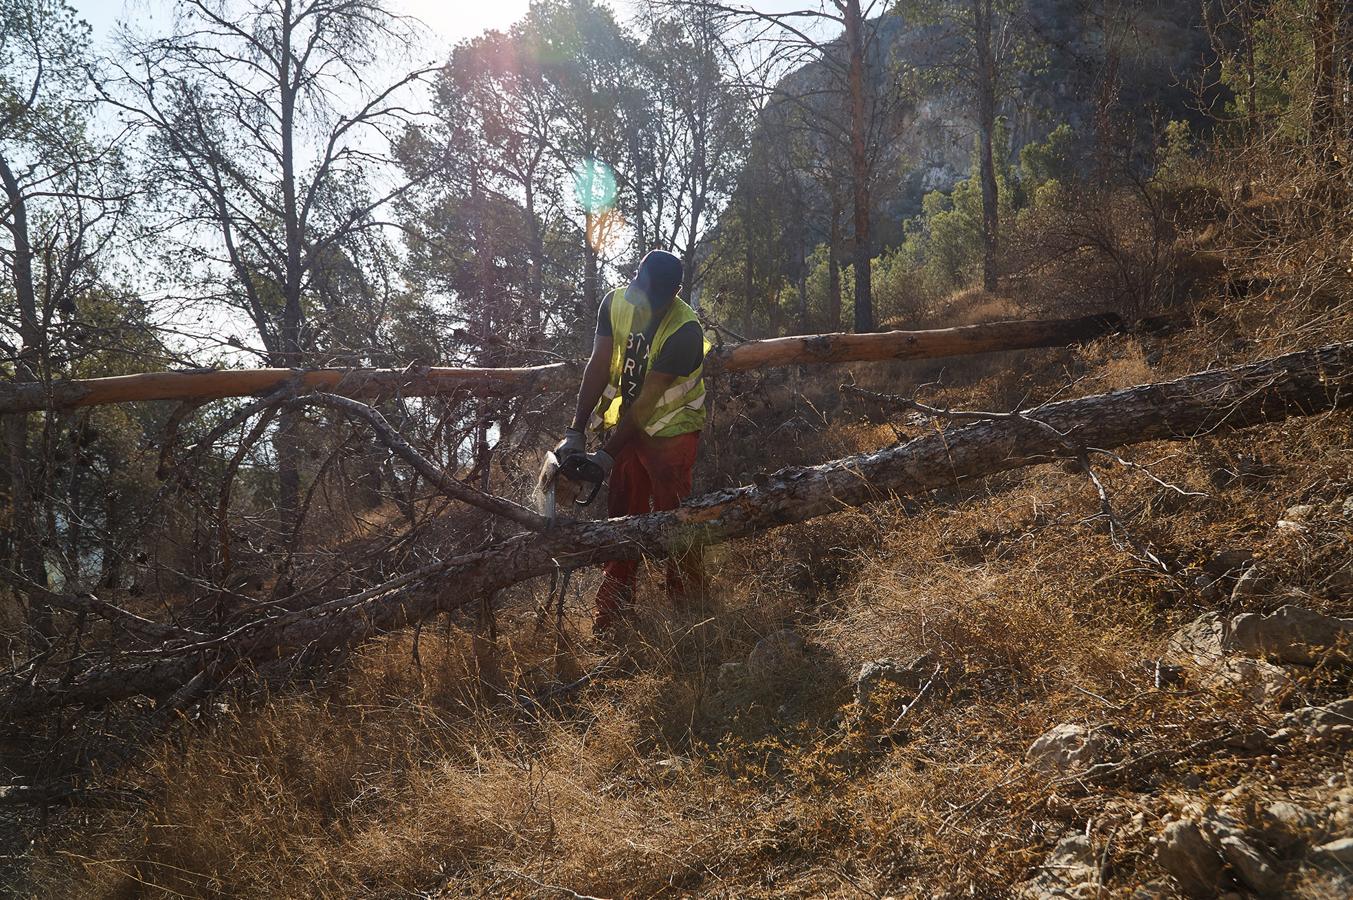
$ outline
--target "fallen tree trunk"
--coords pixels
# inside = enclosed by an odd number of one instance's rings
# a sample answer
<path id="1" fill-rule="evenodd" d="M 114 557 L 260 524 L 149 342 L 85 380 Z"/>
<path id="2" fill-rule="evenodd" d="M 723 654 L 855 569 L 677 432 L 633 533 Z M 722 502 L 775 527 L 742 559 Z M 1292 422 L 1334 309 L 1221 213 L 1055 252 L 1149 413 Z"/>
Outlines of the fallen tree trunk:
<path id="1" fill-rule="evenodd" d="M 1209 371 L 1166 382 L 1048 404 L 1035 409 L 952 428 L 870 454 L 849 457 L 817 466 L 781 470 L 761 484 L 711 493 L 667 513 L 564 524 L 546 533 L 522 533 L 482 550 L 425 567 L 352 596 L 245 625 L 234 632 L 131 659 L 126 656 L 93 664 L 61 681 L 14 680 L 4 686 L 5 706 L 14 715 L 34 714 L 54 705 L 103 702 L 143 694 L 166 696 L 206 670 L 221 679 L 240 663 L 263 664 L 295 652 L 333 649 L 458 608 L 506 586 L 557 570 L 639 555 L 662 557 L 695 545 L 710 545 L 877 501 L 914 494 L 1056 458 L 1080 457 L 1088 449 L 1105 449 L 1154 440 L 1185 440 L 1218 430 L 1242 428 L 1353 406 L 1353 343 L 1343 343 L 1241 366 Z"/>
<path id="2" fill-rule="evenodd" d="M 201 401 L 253 395 L 276 390 L 294 381 L 295 391 L 321 390 L 344 396 L 420 396 L 461 393 L 480 396 L 505 396 L 576 388 L 582 364 L 569 362 L 532 367 L 498 368 L 411 367 L 404 369 L 232 369 L 150 373 L 39 384 L 0 386 L 0 414 L 156 400 Z M 1017 321 L 922 331 L 898 331 L 869 334 L 824 334 L 751 341 L 714 351 L 707 362 L 707 372 L 746 370 L 796 364 L 820 364 L 859 361 L 932 359 L 981 353 L 1069 345 L 1124 330 L 1124 322 L 1115 315 L 1096 315 L 1076 319 Z"/>

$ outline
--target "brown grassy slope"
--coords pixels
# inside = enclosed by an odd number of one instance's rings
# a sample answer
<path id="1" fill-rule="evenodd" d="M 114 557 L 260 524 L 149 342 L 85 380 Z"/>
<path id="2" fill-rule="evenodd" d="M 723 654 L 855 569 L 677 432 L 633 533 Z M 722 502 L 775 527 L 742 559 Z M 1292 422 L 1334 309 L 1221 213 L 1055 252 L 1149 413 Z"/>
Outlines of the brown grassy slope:
<path id="1" fill-rule="evenodd" d="M 711 550 L 712 609 L 674 613 L 647 591 L 643 621 L 618 652 L 582 640 L 560 655 L 524 605 L 502 615 L 500 648 L 489 671 L 458 624 L 423 630 L 415 666 L 410 634 L 394 635 L 363 650 L 345 677 L 324 689 L 220 708 L 148 750 L 142 768 L 116 777 L 150 791 L 146 808 L 67 821 L 43 840 L 32 876 L 41 894 L 67 896 L 559 896 L 560 888 L 598 896 L 1005 896 L 1068 830 L 1088 831 L 1109 864 L 1108 896 L 1157 876 L 1147 840 L 1186 798 L 1214 798 L 1239 785 L 1241 797 L 1320 796 L 1350 763 L 1325 745 L 1257 755 L 1205 742 L 1273 720 L 1241 696 L 1198 689 L 1156 689 L 1150 667 L 1171 630 L 1218 603 L 1205 600 L 1188 577 L 1166 578 L 1108 531 L 1084 475 L 1038 466 L 898 504 L 854 510 Z M 1178 572 L 1202 565 L 1224 548 L 1252 549 L 1314 608 L 1350 613 L 1353 602 L 1328 590 L 1328 579 L 1353 553 L 1353 528 L 1341 506 L 1353 493 L 1353 419 L 1343 414 L 1179 445 L 1142 445 L 1129 456 L 1190 496 L 1108 462 L 1101 472 L 1123 522 Z M 1115 339 L 1078 351 L 1029 352 L 953 366 L 855 368 L 859 382 L 904 394 L 916 389 L 937 402 L 998 409 L 1066 389 L 1085 394 L 1353 334 L 1342 311 L 1353 295 L 1309 292 L 1270 255 L 1272 284 L 1240 297 L 1219 292 L 1201 311 L 1198 328 L 1166 339 Z M 934 424 L 846 403 L 819 379 L 793 374 L 725 388 L 701 476 L 706 485 L 883 445 Z M 1148 760 L 1093 784 L 1051 780 L 1024 764 L 1025 748 L 1047 727 L 1068 721 L 1101 727 L 1126 754 Z M 861 711 L 853 706 L 852 677 L 863 660 L 930 653 L 955 675 L 904 716 L 900 697 Z M 808 639 L 807 657 L 788 671 L 753 677 L 724 663 L 742 660 L 760 637 L 788 625 Z M 515 690 L 606 661 L 609 672 L 546 711 L 510 700 Z M 1302 675 L 1299 692 L 1312 699 L 1348 694 L 1348 672 L 1320 668 Z M 1282 511 L 1297 502 L 1322 504 L 1322 527 L 1306 534 L 1273 529 Z M 570 597 L 569 629 L 582 635 L 592 575 Z M 1253 467 L 1260 458 L 1264 476 L 1230 483 L 1220 472 Z"/>

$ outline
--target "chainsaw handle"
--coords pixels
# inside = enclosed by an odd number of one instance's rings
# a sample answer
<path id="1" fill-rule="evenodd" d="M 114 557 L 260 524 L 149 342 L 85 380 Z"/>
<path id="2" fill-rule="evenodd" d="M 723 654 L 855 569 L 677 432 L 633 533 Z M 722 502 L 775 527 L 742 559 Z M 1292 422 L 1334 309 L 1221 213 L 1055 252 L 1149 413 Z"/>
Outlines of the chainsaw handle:
<path id="1" fill-rule="evenodd" d="M 584 507 L 589 506 L 595 499 L 603 485 L 601 481 L 592 482 L 592 491 L 585 497 L 580 496 L 574 500 L 575 506 Z"/>
<path id="2" fill-rule="evenodd" d="M 575 506 L 584 507 L 590 505 L 596 498 L 605 480 L 606 474 L 602 467 L 581 454 L 570 454 L 561 462 L 558 474 L 575 482 L 592 485 L 592 489 L 585 497 L 581 495 L 574 500 Z"/>

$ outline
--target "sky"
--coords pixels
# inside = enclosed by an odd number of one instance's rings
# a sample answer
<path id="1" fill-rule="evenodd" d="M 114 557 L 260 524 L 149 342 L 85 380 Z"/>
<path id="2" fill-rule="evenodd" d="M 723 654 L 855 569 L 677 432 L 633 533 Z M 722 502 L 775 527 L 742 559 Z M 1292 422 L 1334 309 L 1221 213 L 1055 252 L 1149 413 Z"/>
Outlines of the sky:
<path id="1" fill-rule="evenodd" d="M 489 29 L 505 30 L 526 14 L 531 0 L 388 0 L 393 10 L 421 19 L 428 27 L 428 50 L 440 57 L 455 43 Z M 120 22 L 130 22 L 141 26 L 154 25 L 156 21 L 166 22 L 173 4 L 172 0 L 67 0 L 92 27 L 96 44 L 104 45 Z M 816 7 L 812 0 L 744 0 L 745 4 L 763 11 L 780 11 Z M 609 0 L 623 21 L 634 13 L 634 0 Z"/>
<path id="2" fill-rule="evenodd" d="M 434 63 L 445 59 L 454 44 L 490 29 L 506 30 L 527 14 L 531 0 L 385 0 L 391 10 L 421 20 L 426 27 L 422 46 L 409 47 L 409 57 L 420 62 Z M 144 35 L 157 35 L 169 31 L 175 0 L 66 0 L 91 27 L 95 53 L 115 54 L 114 38 L 120 26 L 126 24 L 134 32 Z M 230 332 L 240 333 L 239 323 L 219 320 L 219 316 L 204 321 L 199 314 L 197 319 L 182 325 L 186 332 L 211 332 L 210 344 Z M 816 0 L 741 0 L 761 11 L 785 11 L 816 7 Z M 611 6 L 621 23 L 632 22 L 641 10 L 641 0 L 602 0 Z"/>
<path id="3" fill-rule="evenodd" d="M 390 0 L 393 10 L 420 18 L 429 28 L 430 49 L 441 50 L 464 38 L 474 36 L 488 29 L 505 29 L 526 14 L 530 0 Z M 96 44 L 102 44 L 111 36 L 117 24 L 124 21 L 145 25 L 157 20 L 166 21 L 173 0 L 67 0 L 92 27 Z"/>

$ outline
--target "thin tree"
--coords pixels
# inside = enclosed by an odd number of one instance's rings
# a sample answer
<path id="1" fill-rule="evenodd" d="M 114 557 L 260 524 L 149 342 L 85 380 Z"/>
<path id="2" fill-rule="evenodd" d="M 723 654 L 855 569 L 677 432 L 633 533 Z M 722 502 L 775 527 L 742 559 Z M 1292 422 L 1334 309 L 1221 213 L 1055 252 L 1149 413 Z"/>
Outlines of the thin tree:
<path id="1" fill-rule="evenodd" d="M 1313 0 L 1310 31 L 1313 62 L 1311 99 L 1310 136 L 1317 153 L 1327 168 L 1336 170 L 1340 168 L 1338 147 L 1341 137 L 1338 133 L 1340 122 L 1339 108 L 1343 86 L 1339 84 L 1346 71 L 1341 38 L 1348 27 L 1344 22 L 1353 12 L 1348 9 L 1345 0 Z"/>
<path id="2" fill-rule="evenodd" d="M 652 23 L 638 54 L 646 82 L 631 97 L 629 133 L 633 160 L 623 173 L 632 196 L 633 218 L 637 223 L 636 257 L 657 246 L 682 256 L 688 300 L 698 295 L 701 279 L 700 265 L 705 238 L 730 194 L 735 167 L 742 158 L 746 139 L 749 102 L 734 49 L 724 28 L 709 8 L 652 4 Z"/>
<path id="3" fill-rule="evenodd" d="M 783 12 L 766 12 L 749 5 L 730 5 L 708 0 L 670 0 L 674 5 L 697 6 L 710 10 L 714 16 L 738 23 L 744 32 L 747 53 L 760 57 L 763 84 L 768 91 L 804 104 L 824 129 L 846 136 L 845 156 L 849 159 L 853 232 L 852 249 L 855 331 L 867 332 L 875 329 L 872 293 L 872 184 L 877 156 L 875 139 L 880 110 L 876 87 L 879 80 L 878 27 L 886 4 L 881 0 L 824 0 L 815 7 Z M 786 73 L 814 62 L 826 76 L 821 84 L 798 96 L 779 81 Z M 822 99 L 834 95 L 835 103 Z"/>
<path id="4" fill-rule="evenodd" d="M 95 135 L 89 125 L 87 65 L 88 28 L 62 0 L 5 0 L 0 3 L 0 179 L 2 189 L 0 259 L 6 286 L 0 306 L 0 372 L 17 387 L 70 376 L 72 366 L 100 343 L 82 318 L 82 304 L 101 290 L 100 267 L 126 213 L 132 196 L 120 180 L 120 135 Z M 63 527 L 52 507 L 54 469 L 50 460 L 60 427 L 48 420 L 42 427 L 25 415 L 5 416 L 3 470 L 9 495 L 4 564 L 29 584 L 44 587 L 48 580 L 46 546 L 55 549 L 57 533 L 71 525 L 68 507 Z M 40 642 L 50 636 L 50 612 L 44 600 L 29 598 L 30 633 Z M 105 315 L 104 330 L 116 331 L 114 319 Z"/>
<path id="5" fill-rule="evenodd" d="M 1012 90 L 1018 70 L 1033 67 L 1039 55 L 1026 14 L 1025 0 L 899 0 L 895 7 L 912 25 L 935 28 L 934 52 L 918 66 L 917 76 L 933 85 L 955 87 L 971 97 L 978 142 L 978 176 L 982 201 L 983 287 L 989 291 L 997 290 L 1000 219 L 994 140 L 999 109 Z"/>
<path id="6" fill-rule="evenodd" d="M 556 110 L 551 150 L 558 165 L 571 174 L 574 198 L 581 217 L 584 240 L 583 303 L 588 310 L 595 310 L 600 303 L 602 274 L 612 253 L 619 223 L 617 197 L 624 176 L 617 172 L 623 158 L 624 111 L 638 61 L 634 39 L 619 26 L 610 10 L 593 0 L 539 0 L 516 32 L 523 53 L 541 67 L 541 86 L 552 109 Z"/>
<path id="7" fill-rule="evenodd" d="M 102 97 L 149 137 L 146 177 L 163 189 L 163 215 L 153 226 L 163 243 L 170 245 L 183 274 L 249 321 L 258 336 L 255 351 L 275 366 L 302 367 L 308 362 L 307 299 L 317 274 L 335 250 L 350 248 L 363 233 L 388 227 L 382 212 L 428 173 L 378 182 L 374 175 L 392 173 L 387 146 L 415 117 L 404 104 L 405 92 L 428 71 L 416 70 L 376 86 L 370 78 L 384 51 L 401 46 L 409 39 L 406 24 L 375 0 L 181 0 L 171 33 L 162 37 L 124 36 L 122 58 L 99 85 Z M 300 411 L 279 414 L 276 438 L 279 507 L 285 522 L 295 514 L 300 486 Z"/>

